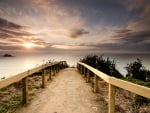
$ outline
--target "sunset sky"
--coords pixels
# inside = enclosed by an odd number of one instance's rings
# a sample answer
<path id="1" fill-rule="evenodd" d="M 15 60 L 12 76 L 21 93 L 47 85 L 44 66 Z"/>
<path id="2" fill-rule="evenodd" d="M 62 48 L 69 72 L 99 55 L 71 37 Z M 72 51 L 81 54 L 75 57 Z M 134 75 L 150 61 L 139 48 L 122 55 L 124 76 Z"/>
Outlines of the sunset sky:
<path id="1" fill-rule="evenodd" d="M 150 0 L 0 0 L 0 52 L 7 52 L 11 51 L 18 52 L 40 52 L 63 51 L 97 51 L 117 53 L 143 53 L 150 54 Z"/>

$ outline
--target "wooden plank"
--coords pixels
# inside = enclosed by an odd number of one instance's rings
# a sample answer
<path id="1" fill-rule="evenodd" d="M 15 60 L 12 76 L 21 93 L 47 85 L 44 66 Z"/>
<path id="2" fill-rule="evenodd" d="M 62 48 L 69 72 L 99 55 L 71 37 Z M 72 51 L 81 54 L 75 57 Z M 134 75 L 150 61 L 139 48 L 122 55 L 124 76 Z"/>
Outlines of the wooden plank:
<path id="1" fill-rule="evenodd" d="M 102 79 L 106 82 L 118 87 L 119 87 L 134 93 L 145 97 L 148 98 L 150 98 L 150 88 L 149 88 L 139 85 L 129 82 L 119 79 L 109 76 L 106 74 L 98 70 L 93 68 L 94 67 L 89 66 L 86 64 L 80 62 L 77 64 L 79 64 L 86 67 L 88 69 Z"/>
<path id="2" fill-rule="evenodd" d="M 30 75 L 43 69 L 47 67 L 52 66 L 58 63 L 58 62 L 54 63 L 51 63 L 42 65 L 37 67 L 24 72 L 18 74 L 10 77 L 6 79 L 0 80 L 0 89 L 7 86 L 11 84 L 19 81 L 25 77 L 29 76 Z M 63 62 L 62 60 L 61 62 Z"/>
<path id="3" fill-rule="evenodd" d="M 114 86 L 110 84 L 109 85 L 109 102 L 108 106 L 109 110 L 108 108 L 108 113 L 115 113 L 115 86 Z"/>
<path id="4" fill-rule="evenodd" d="M 52 71 L 52 67 L 49 67 L 49 80 L 51 80 Z"/>
<path id="5" fill-rule="evenodd" d="M 26 71 L 21 73 L 14 76 L 12 76 L 6 79 L 0 81 L 0 88 L 2 88 L 11 84 L 15 82 L 19 81 L 23 78 L 32 74 L 42 69 L 42 66 L 40 66 L 38 67 L 33 70 Z"/>
<path id="6" fill-rule="evenodd" d="M 94 92 L 97 93 L 98 91 L 98 79 L 97 75 L 94 75 Z"/>
<path id="7" fill-rule="evenodd" d="M 88 65 L 83 63 L 79 62 L 79 64 L 85 67 L 89 70 L 95 74 L 99 77 L 101 78 L 108 83 L 109 82 L 109 78 L 111 78 L 106 74 Z"/>
<path id="8" fill-rule="evenodd" d="M 56 75 L 56 68 L 54 64 L 53 69 L 54 75 Z"/>
<path id="9" fill-rule="evenodd" d="M 46 72 L 46 70 L 44 69 L 42 69 L 42 88 L 45 88 L 46 84 L 45 78 Z"/>
<path id="10" fill-rule="evenodd" d="M 87 68 L 83 67 L 83 76 L 86 77 L 86 69 Z"/>
<path id="11" fill-rule="evenodd" d="M 91 71 L 87 70 L 87 78 L 86 82 L 90 82 L 90 72 Z"/>
<path id="12" fill-rule="evenodd" d="M 28 98 L 28 90 L 27 77 L 26 77 L 22 79 L 22 102 L 23 106 L 25 104 L 27 104 Z"/>
<path id="13" fill-rule="evenodd" d="M 139 95 L 146 97 L 146 98 L 150 98 L 150 88 L 149 88 L 139 85 L 133 83 L 118 79 L 117 78 L 111 77 L 110 80 L 110 84 L 111 84 L 124 89 Z"/>

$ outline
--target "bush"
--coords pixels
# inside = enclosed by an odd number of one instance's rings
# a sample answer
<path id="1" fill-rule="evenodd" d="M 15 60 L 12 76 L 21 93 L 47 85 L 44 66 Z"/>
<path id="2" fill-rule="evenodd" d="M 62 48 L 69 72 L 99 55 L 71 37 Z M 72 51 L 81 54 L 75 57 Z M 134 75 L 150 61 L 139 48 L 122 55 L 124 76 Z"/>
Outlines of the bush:
<path id="1" fill-rule="evenodd" d="M 110 76 L 113 76 L 118 78 L 122 78 L 123 77 L 120 73 L 116 68 L 116 65 L 114 59 L 112 62 L 109 58 L 108 56 L 105 60 L 103 57 L 104 56 L 99 56 L 95 55 L 91 56 L 93 55 L 89 55 L 84 58 L 80 60 L 80 61 L 89 65 L 107 74 Z"/>
<path id="2" fill-rule="evenodd" d="M 127 71 L 127 73 L 126 77 L 131 78 L 140 79 L 138 80 L 147 81 L 150 77 L 150 71 L 145 69 L 145 68 L 142 63 L 142 60 L 138 59 L 132 63 L 126 65 L 128 66 L 125 67 Z"/>
<path id="3" fill-rule="evenodd" d="M 130 78 L 124 78 L 122 79 L 136 84 L 144 86 L 150 88 L 150 82 L 145 82 L 138 79 Z"/>
<path id="4" fill-rule="evenodd" d="M 141 106 L 141 105 L 150 103 L 150 99 L 144 97 L 139 95 L 136 95 L 134 98 L 134 104 L 137 106 Z"/>

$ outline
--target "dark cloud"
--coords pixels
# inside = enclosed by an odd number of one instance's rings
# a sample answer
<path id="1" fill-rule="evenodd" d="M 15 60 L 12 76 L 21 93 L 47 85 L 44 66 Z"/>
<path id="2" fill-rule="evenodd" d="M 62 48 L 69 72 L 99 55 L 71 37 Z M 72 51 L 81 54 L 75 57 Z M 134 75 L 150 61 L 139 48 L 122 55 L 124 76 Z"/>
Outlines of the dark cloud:
<path id="1" fill-rule="evenodd" d="M 126 30 L 122 30 L 118 32 L 117 35 L 113 36 L 115 37 L 114 40 L 116 39 L 117 41 L 122 42 L 129 44 L 134 43 L 140 43 L 144 42 L 148 40 L 150 40 L 150 30 L 144 31 L 136 31 Z"/>
<path id="2" fill-rule="evenodd" d="M 6 34 L 12 36 L 10 35 L 15 36 L 32 36 L 32 34 L 28 32 L 20 30 L 14 31 L 14 29 L 10 28 L 12 29 L 8 28 L 10 29 L 6 29 L 0 28 L 0 32 L 4 34 L 5 32 Z"/>
<path id="3" fill-rule="evenodd" d="M 89 32 L 83 29 L 71 29 L 70 32 L 70 37 L 73 38 L 77 38 L 85 34 L 88 34 Z"/>
<path id="4" fill-rule="evenodd" d="M 49 44 L 47 43 L 43 40 L 41 39 L 35 38 L 35 35 L 27 31 L 26 31 L 25 27 L 14 23 L 9 21 L 5 19 L 0 18 L 0 43 L 1 41 L 0 45 L 0 49 L 3 50 L 20 50 L 24 47 L 22 45 L 27 42 L 29 43 L 33 43 L 37 45 L 39 45 L 39 47 L 47 46 Z"/>
<path id="5" fill-rule="evenodd" d="M 146 53 L 150 53 L 150 30 L 140 31 L 136 31 L 136 28 L 133 32 L 133 30 L 123 29 L 124 30 L 117 31 L 115 36 L 113 36 L 112 41 L 113 39 L 113 43 L 107 43 L 103 42 L 105 43 L 101 43 L 90 45 L 93 46 L 102 50 L 111 51 L 118 51 L 125 52 Z"/>
<path id="6" fill-rule="evenodd" d="M 24 27 L 19 25 L 18 25 L 14 23 L 8 21 L 0 17 L 0 28 L 13 29 L 20 29 Z"/>
<path id="7" fill-rule="evenodd" d="M 32 34 L 24 30 L 25 28 L 25 27 L 14 23 L 0 17 L 0 38 L 4 38 L 3 39 L 8 38 L 12 38 L 16 37 L 14 38 L 18 37 L 27 36 L 31 36 Z"/>

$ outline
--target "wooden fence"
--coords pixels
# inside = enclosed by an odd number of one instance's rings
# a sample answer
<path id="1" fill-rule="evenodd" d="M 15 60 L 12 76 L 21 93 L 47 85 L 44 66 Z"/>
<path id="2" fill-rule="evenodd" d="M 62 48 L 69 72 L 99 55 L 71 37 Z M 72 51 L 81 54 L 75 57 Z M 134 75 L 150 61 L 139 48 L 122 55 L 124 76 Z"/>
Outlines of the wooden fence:
<path id="1" fill-rule="evenodd" d="M 98 77 L 102 79 L 109 84 L 109 96 L 108 109 L 109 107 L 108 113 L 115 113 L 115 87 L 118 87 L 129 91 L 139 95 L 143 96 L 147 98 L 150 98 L 150 88 L 149 88 L 139 85 L 129 82 L 119 79 L 116 78 L 108 75 L 88 65 L 84 63 L 79 62 L 77 65 L 78 70 L 87 78 L 87 82 L 89 81 L 90 77 L 90 72 L 94 73 L 94 92 L 97 92 L 98 90 Z"/>
<path id="2" fill-rule="evenodd" d="M 22 103 L 25 104 L 26 104 L 28 99 L 27 100 L 28 94 L 27 80 L 28 76 L 29 76 L 37 72 L 42 71 L 42 88 L 45 88 L 46 82 L 45 78 L 46 72 L 47 69 L 49 74 L 49 79 L 51 79 L 52 71 L 54 74 L 54 75 L 61 69 L 63 69 L 67 65 L 66 61 L 61 61 L 59 62 L 51 63 L 47 63 L 37 67 L 24 72 L 18 74 L 10 77 L 6 79 L 1 80 L 0 83 L 0 89 L 10 85 L 21 80 L 22 80 Z"/>

